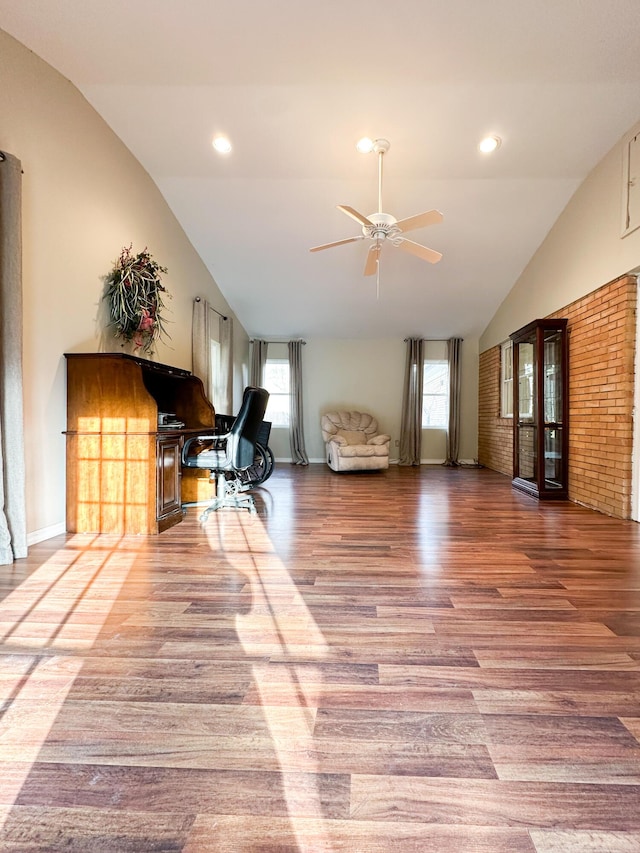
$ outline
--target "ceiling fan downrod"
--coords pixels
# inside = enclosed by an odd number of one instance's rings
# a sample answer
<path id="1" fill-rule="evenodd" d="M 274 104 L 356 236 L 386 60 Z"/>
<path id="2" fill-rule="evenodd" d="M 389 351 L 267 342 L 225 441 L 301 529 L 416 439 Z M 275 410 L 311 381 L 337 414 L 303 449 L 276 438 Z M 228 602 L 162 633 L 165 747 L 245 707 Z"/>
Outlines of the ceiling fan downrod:
<path id="1" fill-rule="evenodd" d="M 378 213 L 382 213 L 382 191 L 383 169 L 383 157 L 390 147 L 390 142 L 384 138 L 373 141 L 373 150 L 378 156 Z"/>

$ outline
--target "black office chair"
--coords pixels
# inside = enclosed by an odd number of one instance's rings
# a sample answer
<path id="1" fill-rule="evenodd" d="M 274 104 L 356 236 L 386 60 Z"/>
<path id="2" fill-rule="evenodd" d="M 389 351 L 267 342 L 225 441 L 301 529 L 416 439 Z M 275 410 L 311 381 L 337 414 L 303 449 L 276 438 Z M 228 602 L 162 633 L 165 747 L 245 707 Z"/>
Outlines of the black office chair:
<path id="1" fill-rule="evenodd" d="M 254 464 L 238 474 L 239 478 L 249 488 L 257 487 L 266 481 L 272 475 L 275 465 L 275 458 L 272 450 L 268 445 L 271 430 L 272 422 L 263 420 L 257 438 Z M 216 431 L 229 432 L 235 420 L 235 416 L 216 413 L 215 418 Z"/>
<path id="2" fill-rule="evenodd" d="M 244 392 L 242 404 L 230 430 L 222 435 L 201 435 L 190 438 L 185 442 L 182 453 L 182 466 L 191 468 L 210 469 L 210 480 L 216 480 L 216 499 L 204 510 L 199 520 L 204 523 L 211 512 L 224 507 L 247 508 L 252 513 L 256 512 L 254 501 L 250 495 L 244 493 L 248 487 L 238 475 L 254 464 L 258 434 L 265 414 L 269 393 L 263 388 L 247 387 Z"/>

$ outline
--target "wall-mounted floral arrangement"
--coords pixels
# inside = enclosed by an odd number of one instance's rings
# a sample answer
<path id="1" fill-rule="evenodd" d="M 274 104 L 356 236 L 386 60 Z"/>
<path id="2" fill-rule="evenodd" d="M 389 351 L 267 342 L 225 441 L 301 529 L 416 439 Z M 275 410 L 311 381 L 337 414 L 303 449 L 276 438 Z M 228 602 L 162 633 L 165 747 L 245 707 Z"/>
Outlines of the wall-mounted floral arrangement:
<path id="1" fill-rule="evenodd" d="M 106 289 L 104 297 L 109 302 L 110 324 L 113 328 L 115 337 L 120 338 L 125 342 L 133 342 L 135 348 L 153 355 L 156 343 L 162 336 L 170 337 L 166 332 L 165 321 L 162 315 L 164 308 L 163 296 L 170 298 L 170 295 L 162 283 L 161 276 L 167 273 L 167 269 L 156 262 L 146 248 L 137 254 L 132 254 L 132 245 L 123 248 L 118 260 L 106 278 Z"/>

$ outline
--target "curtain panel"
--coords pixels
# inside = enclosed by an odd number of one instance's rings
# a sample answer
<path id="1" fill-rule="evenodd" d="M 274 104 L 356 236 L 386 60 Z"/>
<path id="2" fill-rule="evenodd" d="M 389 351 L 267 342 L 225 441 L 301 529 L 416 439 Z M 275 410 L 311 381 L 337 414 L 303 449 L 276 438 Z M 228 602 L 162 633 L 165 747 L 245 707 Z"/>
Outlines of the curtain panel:
<path id="1" fill-rule="evenodd" d="M 0 564 L 4 565 L 27 556 L 25 464 L 24 442 L 22 342 L 23 320 L 22 293 L 22 242 L 21 231 L 22 175 L 21 163 L 15 156 L 2 153 L 0 157 L 0 436 Z"/>
<path id="2" fill-rule="evenodd" d="M 264 367 L 266 363 L 268 350 L 268 342 L 260 339 L 254 339 L 252 343 L 249 384 L 254 387 L 263 387 L 264 377 Z"/>
<path id="3" fill-rule="evenodd" d="M 460 418 L 461 372 L 460 356 L 462 339 L 458 338 L 452 338 L 447 341 L 447 351 L 449 382 L 449 414 L 446 441 L 446 457 L 444 465 L 450 467 L 455 467 L 459 465 Z"/>
<path id="4" fill-rule="evenodd" d="M 192 373 L 202 380 L 207 398 L 211 401 L 217 413 L 231 414 L 233 409 L 233 321 L 213 308 L 207 300 L 197 296 L 193 303 L 192 326 Z M 212 339 L 219 344 L 220 359 L 215 371 L 211 361 Z"/>
<path id="5" fill-rule="evenodd" d="M 410 338 L 406 341 L 407 347 L 400 436 L 399 465 L 408 466 L 419 466 L 421 458 L 422 424 L 423 371 L 424 363 L 424 339 Z"/>
<path id="6" fill-rule="evenodd" d="M 302 368 L 302 350 L 303 342 L 299 340 L 288 341 L 288 348 L 290 375 L 290 422 L 289 433 L 292 463 L 299 465 L 308 465 L 308 458 L 305 447 L 303 424 L 303 391 Z"/>
<path id="7" fill-rule="evenodd" d="M 215 408 L 222 413 L 233 413 L 233 320 L 229 317 L 219 315 L 220 370 L 219 380 L 217 384 L 215 400 Z"/>
<path id="8" fill-rule="evenodd" d="M 211 314 L 209 302 L 197 296 L 193 303 L 192 322 L 192 373 L 203 381 L 206 396 L 210 398 L 212 393 L 211 383 L 210 344 L 211 337 L 210 318 Z"/>

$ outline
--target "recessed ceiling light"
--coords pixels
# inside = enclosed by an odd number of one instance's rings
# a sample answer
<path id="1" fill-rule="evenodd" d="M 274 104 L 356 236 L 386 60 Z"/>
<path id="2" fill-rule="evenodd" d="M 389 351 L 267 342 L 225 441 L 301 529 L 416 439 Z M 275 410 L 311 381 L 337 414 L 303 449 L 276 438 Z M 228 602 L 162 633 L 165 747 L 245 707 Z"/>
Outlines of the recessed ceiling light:
<path id="1" fill-rule="evenodd" d="M 356 146 L 357 150 L 361 153 L 370 153 L 373 149 L 374 141 L 367 137 L 364 137 L 357 142 Z"/>
<path id="2" fill-rule="evenodd" d="M 213 139 L 212 144 L 215 150 L 223 154 L 229 153 L 232 149 L 231 143 L 227 137 L 223 136 L 217 136 Z"/>
<path id="3" fill-rule="evenodd" d="M 488 136 L 483 139 L 479 144 L 478 149 L 483 153 L 491 153 L 495 151 L 500 145 L 501 141 L 500 137 L 496 136 Z"/>

